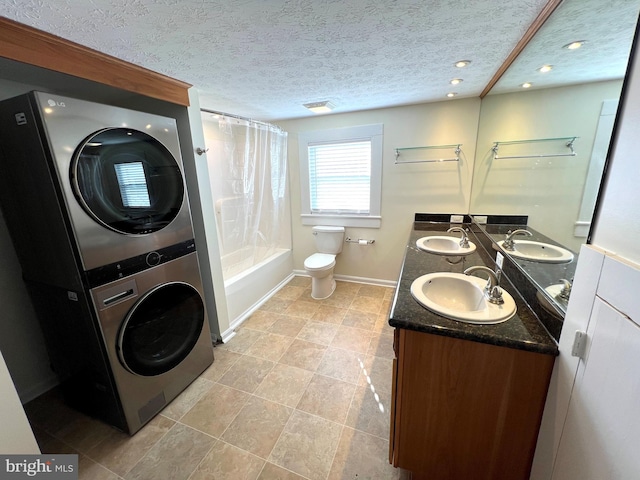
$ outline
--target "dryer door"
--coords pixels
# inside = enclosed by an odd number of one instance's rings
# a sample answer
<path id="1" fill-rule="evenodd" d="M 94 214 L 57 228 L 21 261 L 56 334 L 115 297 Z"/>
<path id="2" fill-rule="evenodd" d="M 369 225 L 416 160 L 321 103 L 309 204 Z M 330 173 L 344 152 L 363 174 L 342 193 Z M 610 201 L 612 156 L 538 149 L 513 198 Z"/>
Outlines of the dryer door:
<path id="1" fill-rule="evenodd" d="M 164 228 L 178 215 L 184 198 L 184 188 L 183 179 L 179 165 L 166 147 L 152 136 L 138 130 L 126 128 L 108 128 L 95 133 L 84 139 L 74 154 L 71 163 L 70 177 L 74 193 L 83 208 L 95 221 L 116 232 L 127 234 L 148 234 Z"/>
<path id="2" fill-rule="evenodd" d="M 155 376 L 171 370 L 186 358 L 195 346 L 203 328 L 205 317 L 205 310 L 203 302 L 197 290 L 190 285 L 180 282 L 171 282 L 159 286 L 147 293 L 131 308 L 120 329 L 116 347 L 121 363 L 132 373 L 144 376 Z"/>

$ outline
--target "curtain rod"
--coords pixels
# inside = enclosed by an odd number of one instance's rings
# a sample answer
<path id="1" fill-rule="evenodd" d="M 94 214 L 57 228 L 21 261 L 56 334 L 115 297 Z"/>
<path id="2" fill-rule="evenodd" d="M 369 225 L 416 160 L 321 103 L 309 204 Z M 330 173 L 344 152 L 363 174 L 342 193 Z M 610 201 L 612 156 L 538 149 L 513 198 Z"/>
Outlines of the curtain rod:
<path id="1" fill-rule="evenodd" d="M 276 128 L 281 131 L 283 131 L 279 126 L 265 122 L 256 120 L 250 118 L 218 111 L 201 108 L 201 112 L 212 113 L 210 114 L 220 115 L 241 120 L 262 125 L 267 127 Z"/>

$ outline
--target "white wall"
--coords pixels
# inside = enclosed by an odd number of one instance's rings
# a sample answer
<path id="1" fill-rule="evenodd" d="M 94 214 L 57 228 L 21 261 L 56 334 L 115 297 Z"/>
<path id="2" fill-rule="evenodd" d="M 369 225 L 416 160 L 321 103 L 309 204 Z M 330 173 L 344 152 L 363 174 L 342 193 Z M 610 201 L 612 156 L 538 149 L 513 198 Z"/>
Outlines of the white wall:
<path id="1" fill-rule="evenodd" d="M 19 400 L 10 375 L 5 363 L 1 351 L 0 354 L 0 391 L 2 394 L 0 404 L 0 424 L 2 427 L 0 430 L 0 454 L 39 454 L 40 450 L 38 446 L 24 411 Z"/>
<path id="2" fill-rule="evenodd" d="M 409 232 L 416 212 L 437 213 L 467 213 L 469 204 L 478 119 L 480 111 L 480 100 L 476 97 L 435 103 L 274 122 L 289 133 L 288 151 L 290 171 L 294 268 L 302 271 L 304 259 L 315 251 L 311 227 L 302 225 L 300 218 L 301 210 L 298 149 L 298 136 L 300 132 L 380 123 L 384 124 L 381 225 L 379 229 L 347 228 L 346 234 L 353 238 L 375 239 L 375 244 L 368 246 L 347 243 L 337 259 L 335 274 L 392 282 L 397 280 Z M 395 148 L 455 144 L 462 143 L 462 158 L 461 162 L 395 164 Z M 441 150 L 438 155 L 453 157 L 453 150 Z"/>
<path id="3" fill-rule="evenodd" d="M 529 225 L 571 249 L 578 251 L 587 238 L 573 236 L 575 223 L 579 219 L 582 196 L 603 100 L 619 99 L 622 81 L 610 81 L 563 87 L 486 96 L 482 101 L 471 206 L 471 212 L 480 214 L 493 213 L 529 215 Z M 493 159 L 491 148 L 496 141 L 543 139 L 579 136 L 575 143 L 576 157 L 562 157 L 514 159 Z M 503 156 L 556 153 L 569 153 L 563 142 L 538 142 L 513 146 L 500 146 L 498 154 Z"/>
<path id="4" fill-rule="evenodd" d="M 640 63 L 638 50 L 636 50 L 632 63 L 620 116 L 603 196 L 601 200 L 592 237 L 593 244 L 634 262 L 640 264 L 640 223 L 638 219 L 638 209 L 640 205 L 640 164 L 638 160 L 640 153 L 640 138 L 638 129 L 640 128 Z"/>

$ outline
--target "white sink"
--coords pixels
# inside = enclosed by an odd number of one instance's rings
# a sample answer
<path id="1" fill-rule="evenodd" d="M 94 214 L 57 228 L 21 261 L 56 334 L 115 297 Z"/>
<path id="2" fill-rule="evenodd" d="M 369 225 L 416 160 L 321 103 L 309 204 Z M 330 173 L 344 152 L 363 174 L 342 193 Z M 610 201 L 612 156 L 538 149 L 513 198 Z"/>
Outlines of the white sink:
<path id="1" fill-rule="evenodd" d="M 560 303 L 566 305 L 568 302 L 568 298 L 563 298 L 558 295 L 565 289 L 565 285 L 561 283 L 559 284 L 554 284 L 549 286 L 545 288 L 546 293 Z"/>
<path id="2" fill-rule="evenodd" d="M 428 252 L 442 255 L 461 256 L 472 254 L 476 249 L 476 245 L 472 242 L 468 241 L 469 247 L 467 248 L 460 247 L 460 238 L 448 236 L 427 236 L 421 238 L 416 241 L 416 245 L 418 249 Z"/>
<path id="3" fill-rule="evenodd" d="M 501 292 L 505 303 L 498 305 L 491 303 L 485 297 L 484 290 L 487 280 L 478 277 L 455 273 L 439 272 L 421 276 L 414 280 L 411 286 L 411 295 L 424 307 L 438 314 L 451 319 L 474 324 L 494 324 L 503 322 L 511 318 L 516 312 L 516 306 L 513 297 L 506 291 Z"/>
<path id="4" fill-rule="evenodd" d="M 563 284 L 556 284 L 548 286 L 544 289 L 549 297 L 553 298 L 553 302 L 540 291 L 536 292 L 536 298 L 541 306 L 549 313 L 560 320 L 564 320 L 564 316 L 559 313 L 558 310 L 566 312 L 568 305 L 568 299 L 563 298 L 559 295 L 566 286 Z"/>
<path id="5" fill-rule="evenodd" d="M 504 250 L 510 255 L 517 258 L 543 263 L 567 263 L 573 260 L 573 253 L 559 246 L 541 242 L 526 240 L 514 240 L 514 250 Z M 503 240 L 496 243 L 503 249 Z"/>

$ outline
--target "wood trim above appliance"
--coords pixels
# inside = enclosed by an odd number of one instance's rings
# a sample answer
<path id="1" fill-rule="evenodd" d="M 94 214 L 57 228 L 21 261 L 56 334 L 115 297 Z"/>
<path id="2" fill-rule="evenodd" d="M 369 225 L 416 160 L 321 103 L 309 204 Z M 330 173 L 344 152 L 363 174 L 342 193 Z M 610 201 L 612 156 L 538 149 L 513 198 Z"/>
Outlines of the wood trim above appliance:
<path id="1" fill-rule="evenodd" d="M 81 45 L 51 34 L 0 16 L 0 57 L 70 75 L 183 106 L 189 106 L 188 89 L 191 85 Z"/>

